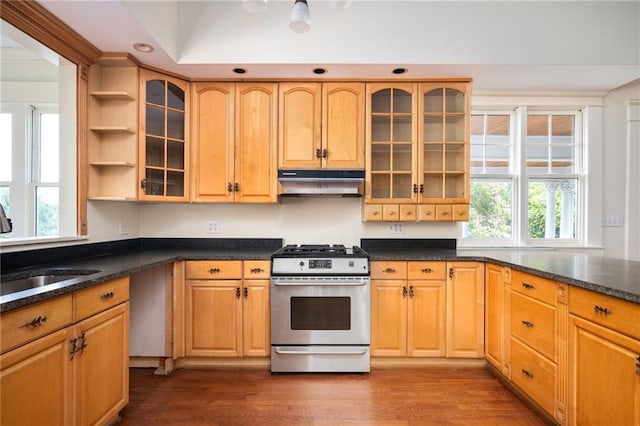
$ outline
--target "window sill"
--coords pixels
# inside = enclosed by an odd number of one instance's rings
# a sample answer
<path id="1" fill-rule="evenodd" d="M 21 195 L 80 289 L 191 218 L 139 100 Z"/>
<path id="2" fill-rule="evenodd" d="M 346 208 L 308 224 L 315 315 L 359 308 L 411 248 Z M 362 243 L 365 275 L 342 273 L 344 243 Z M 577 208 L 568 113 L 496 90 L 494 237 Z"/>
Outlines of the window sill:
<path id="1" fill-rule="evenodd" d="M 87 241 L 89 240 L 88 236 L 73 236 L 63 237 L 55 236 L 53 237 L 32 237 L 16 238 L 0 239 L 0 247 L 10 247 L 15 248 L 26 247 L 30 248 L 37 245 L 55 245 L 59 243 L 63 243 L 81 241 Z"/>

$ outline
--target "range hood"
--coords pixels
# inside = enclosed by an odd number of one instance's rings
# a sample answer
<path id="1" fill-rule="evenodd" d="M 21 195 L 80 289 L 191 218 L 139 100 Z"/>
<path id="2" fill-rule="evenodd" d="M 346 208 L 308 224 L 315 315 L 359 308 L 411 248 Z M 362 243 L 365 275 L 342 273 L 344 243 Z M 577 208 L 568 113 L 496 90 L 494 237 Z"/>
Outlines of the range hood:
<path id="1" fill-rule="evenodd" d="M 290 196 L 352 196 L 356 197 L 363 195 L 364 178 L 365 174 L 363 169 L 353 170 L 315 169 L 282 169 L 278 171 L 279 191 L 279 195 Z"/>

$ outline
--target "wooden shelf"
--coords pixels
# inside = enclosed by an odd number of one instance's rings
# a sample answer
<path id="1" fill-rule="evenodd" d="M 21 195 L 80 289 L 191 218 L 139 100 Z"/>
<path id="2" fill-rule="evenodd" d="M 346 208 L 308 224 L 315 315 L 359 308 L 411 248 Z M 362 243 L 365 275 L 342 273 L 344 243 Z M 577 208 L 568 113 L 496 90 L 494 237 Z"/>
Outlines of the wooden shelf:
<path id="1" fill-rule="evenodd" d="M 135 131 L 125 126 L 94 126 L 89 129 L 89 130 L 99 133 L 128 133 L 133 134 L 134 132 Z"/>
<path id="2" fill-rule="evenodd" d="M 118 167 L 132 167 L 132 168 L 136 166 L 136 164 L 132 162 L 116 161 L 101 161 L 97 162 L 91 162 L 90 164 L 91 166 L 102 167 L 109 167 L 113 166 Z"/>
<path id="3" fill-rule="evenodd" d="M 102 196 L 98 196 L 96 197 L 89 197 L 90 200 L 99 201 L 136 201 L 136 198 L 132 197 L 112 197 Z"/>
<path id="4" fill-rule="evenodd" d="M 124 91 L 97 91 L 89 93 L 93 97 L 102 100 L 118 100 L 133 101 L 134 99 L 128 92 Z"/>

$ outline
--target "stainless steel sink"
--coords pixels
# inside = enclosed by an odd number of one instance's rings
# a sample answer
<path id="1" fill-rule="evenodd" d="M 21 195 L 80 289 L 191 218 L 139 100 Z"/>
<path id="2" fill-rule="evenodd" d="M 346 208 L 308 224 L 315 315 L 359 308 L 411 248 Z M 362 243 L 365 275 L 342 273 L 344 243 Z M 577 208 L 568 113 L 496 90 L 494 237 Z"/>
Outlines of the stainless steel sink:
<path id="1" fill-rule="evenodd" d="M 38 274 L 38 271 L 33 275 L 21 278 L 12 279 L 7 281 L 1 280 L 0 285 L 0 295 L 5 295 L 33 288 L 42 287 L 47 285 L 80 277 L 98 273 L 103 271 L 96 269 L 49 269 Z"/>

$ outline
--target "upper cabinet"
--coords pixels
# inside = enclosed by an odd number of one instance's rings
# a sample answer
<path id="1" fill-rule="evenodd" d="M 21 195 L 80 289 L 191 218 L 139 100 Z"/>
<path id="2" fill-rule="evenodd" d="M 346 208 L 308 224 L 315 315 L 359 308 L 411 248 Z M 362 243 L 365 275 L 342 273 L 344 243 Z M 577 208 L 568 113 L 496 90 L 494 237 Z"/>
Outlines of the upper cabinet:
<path id="1" fill-rule="evenodd" d="M 327 168 L 334 169 L 364 169 L 364 83 L 352 82 L 311 83 L 292 82 L 279 84 L 279 159 L 278 166 L 283 169 Z"/>
<path id="2" fill-rule="evenodd" d="M 188 182 L 188 142 L 189 128 L 188 123 L 189 85 L 186 81 L 143 69 L 140 72 L 140 107 L 139 158 L 140 200 L 157 201 L 189 201 Z"/>
<path id="3" fill-rule="evenodd" d="M 367 110 L 366 119 L 367 141 L 367 175 L 365 205 L 365 220 L 378 221 L 451 221 L 468 220 L 469 186 L 469 142 L 470 84 L 467 80 L 454 82 L 392 83 L 371 83 L 367 85 Z"/>
<path id="4" fill-rule="evenodd" d="M 203 82 L 192 84 L 193 106 L 192 201 L 202 202 L 277 203 L 276 181 L 277 83 L 215 83 Z"/>
<path id="5" fill-rule="evenodd" d="M 89 101 L 88 116 L 89 126 L 87 154 L 88 158 L 88 198 L 95 200 L 137 200 L 138 160 L 137 138 L 138 122 L 138 66 L 126 55 L 104 55 L 98 62 L 91 66 L 89 73 Z"/>

